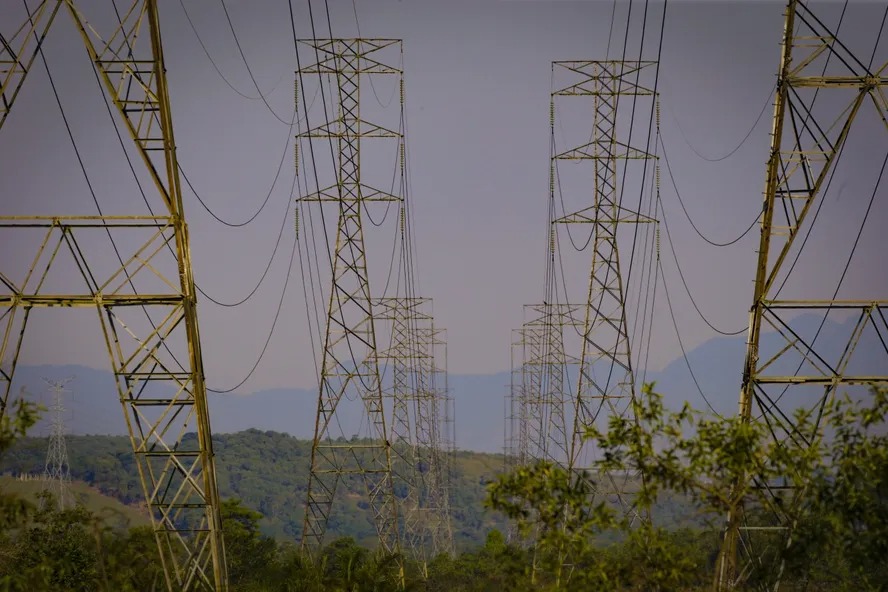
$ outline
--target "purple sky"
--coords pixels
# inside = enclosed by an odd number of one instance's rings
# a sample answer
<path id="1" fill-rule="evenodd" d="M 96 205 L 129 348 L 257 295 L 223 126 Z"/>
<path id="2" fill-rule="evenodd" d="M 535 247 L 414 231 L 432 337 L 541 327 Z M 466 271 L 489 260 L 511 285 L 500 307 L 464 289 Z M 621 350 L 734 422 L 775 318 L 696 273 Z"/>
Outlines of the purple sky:
<path id="1" fill-rule="evenodd" d="M 492 373 L 508 369 L 510 331 L 522 323 L 522 305 L 542 299 L 548 190 L 550 61 L 605 58 L 612 1 L 449 0 L 445 2 L 364 0 L 356 4 L 363 36 L 403 38 L 412 198 L 421 294 L 433 298 L 437 323 L 448 330 L 451 373 Z M 293 239 L 292 203 L 287 202 L 293 177 L 291 130 L 272 116 L 261 101 L 242 98 L 225 84 L 206 57 L 177 2 L 162 2 L 161 17 L 179 160 L 192 183 L 216 214 L 236 222 L 252 216 L 268 192 L 283 153 L 284 163 L 268 204 L 252 225 L 231 230 L 212 219 L 186 188 L 184 199 L 191 231 L 195 278 L 208 294 L 223 301 L 239 301 L 253 288 L 267 263 L 285 215 L 284 237 L 268 276 L 253 299 L 231 310 L 200 299 L 199 316 L 209 386 L 222 389 L 239 382 L 253 365 L 267 337 L 281 292 Z M 769 142 L 770 106 L 738 151 L 720 162 L 708 162 L 695 155 L 688 143 L 709 159 L 722 156 L 737 146 L 771 98 L 778 63 L 783 2 L 686 2 L 669 2 L 661 61 L 662 136 L 679 190 L 700 231 L 717 241 L 731 240 L 746 228 L 759 212 Z M 93 206 L 39 59 L 0 135 L 0 185 L 4 214 L 87 213 Z M 109 210 L 144 212 L 71 18 L 62 11 L 45 46 L 47 59 L 98 198 Z M 861 114 L 792 285 L 814 297 L 830 298 L 849 252 L 879 172 L 885 146 L 884 129 L 870 108 Z M 757 229 L 731 247 L 712 248 L 694 234 L 678 203 L 664 164 L 661 195 L 684 276 L 704 314 L 719 327 L 731 331 L 745 327 L 756 261 Z M 246 58 L 271 107 L 285 120 L 292 114 L 294 57 L 289 15 L 284 2 L 228 0 L 227 5 Z M 316 381 L 297 264 L 294 268 L 275 333 L 257 371 L 239 392 L 286 386 L 310 387 Z M 106 368 L 95 312 L 40 311 L 30 323 L 21 363 L 74 363 Z M 888 201 L 880 189 L 840 296 L 884 298 L 888 288 L 880 229 L 888 222 Z M 256 95 L 218 0 L 197 0 L 186 3 L 194 24 L 220 70 L 243 94 Z M 715 335 L 696 314 L 681 284 L 664 233 L 662 254 L 667 282 L 685 346 L 690 348 Z M 840 37 L 860 55 L 869 58 L 885 7 L 872 2 L 851 2 Z M 651 366 L 658 368 L 680 355 L 663 297 L 655 310 Z M 334 37 L 357 36 L 352 2 L 329 0 Z M 655 59 L 663 4 L 650 2 L 643 59 Z M 2 240 L 3 264 L 16 272 L 34 253 L 7 234 Z M 588 276 L 588 253 L 565 255 L 566 270 L 579 298 Z M 627 57 L 636 58 L 644 2 L 635 0 Z M 298 37 L 311 37 L 306 2 L 294 2 Z M 817 4 L 820 19 L 834 27 L 842 8 L 841 1 Z M 3 2 L 0 23 L 18 22 L 22 9 Z M 618 50 L 629 2 L 617 3 Z M 327 32 L 321 2 L 314 2 L 318 30 Z M 370 252 L 371 261 L 388 259 L 388 246 Z M 888 41 L 882 40 L 874 63 L 884 63 Z M 394 89 L 382 83 L 376 89 L 384 103 Z M 392 219 L 385 228 L 367 230 L 389 238 Z"/>

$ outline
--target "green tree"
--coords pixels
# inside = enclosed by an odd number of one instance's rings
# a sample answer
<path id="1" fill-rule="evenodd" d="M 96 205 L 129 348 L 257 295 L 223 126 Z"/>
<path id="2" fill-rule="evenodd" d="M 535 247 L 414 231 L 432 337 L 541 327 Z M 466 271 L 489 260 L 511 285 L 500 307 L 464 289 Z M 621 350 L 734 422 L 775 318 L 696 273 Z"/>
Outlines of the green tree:
<path id="1" fill-rule="evenodd" d="M 876 590 L 887 581 L 884 557 L 888 556 L 888 443 L 884 432 L 888 401 L 885 391 L 875 391 L 869 407 L 842 397 L 827 405 L 823 415 L 832 433 L 824 437 L 809 411 L 797 410 L 793 421 L 800 433 L 815 434 L 806 447 L 787 445 L 770 436 L 765 425 L 740 418 L 712 418 L 686 404 L 678 411 L 669 411 L 651 385 L 647 385 L 632 405 L 633 414 L 611 417 L 606 430 L 590 429 L 586 435 L 601 451 L 600 472 L 643 474 L 633 495 L 638 513 L 649 512 L 660 497 L 677 493 L 688 498 L 711 523 L 743 507 L 748 517 L 764 511 L 770 499 L 748 478 L 755 474 L 758 483 L 786 480 L 799 497 L 784 502 L 796 521 L 791 546 L 771 535 L 762 560 L 774 568 L 760 570 L 754 585 L 764 585 L 784 560 L 789 568 L 783 578 L 798 578 L 812 585 L 844 585 L 847 589 Z M 634 526 L 596 498 L 563 468 L 545 462 L 504 475 L 489 488 L 487 504 L 516 521 L 521 532 L 535 539 L 537 566 L 550 574 L 553 589 L 644 590 L 683 590 L 702 585 L 712 564 L 719 537 L 701 533 L 678 540 L 653 522 Z M 609 529 L 620 533 L 619 544 L 605 549 L 594 546 Z M 595 474 L 586 476 L 594 487 Z"/>
<path id="2" fill-rule="evenodd" d="M 221 506 L 223 536 L 225 543 L 229 582 L 233 590 L 245 589 L 262 580 L 269 567 L 275 564 L 277 547 L 274 540 L 261 534 L 258 524 L 263 515 L 243 506 L 240 499 L 225 499 Z"/>
<path id="3" fill-rule="evenodd" d="M 484 545 L 476 551 L 465 552 L 456 557 L 443 554 L 430 561 L 428 567 L 428 579 L 425 585 L 428 592 L 480 592 L 489 590 L 520 591 L 533 589 L 527 576 L 530 571 L 530 557 L 525 550 L 508 543 L 500 531 L 494 529 L 489 532 Z"/>
<path id="4" fill-rule="evenodd" d="M 888 390 L 877 389 L 872 392 L 871 404 L 865 405 L 845 395 L 831 405 L 826 416 L 832 436 L 823 446 L 821 461 L 799 505 L 797 526 L 792 543 L 785 552 L 790 574 L 813 589 L 876 591 L 888 589 L 888 444 L 886 421 L 888 417 Z"/>

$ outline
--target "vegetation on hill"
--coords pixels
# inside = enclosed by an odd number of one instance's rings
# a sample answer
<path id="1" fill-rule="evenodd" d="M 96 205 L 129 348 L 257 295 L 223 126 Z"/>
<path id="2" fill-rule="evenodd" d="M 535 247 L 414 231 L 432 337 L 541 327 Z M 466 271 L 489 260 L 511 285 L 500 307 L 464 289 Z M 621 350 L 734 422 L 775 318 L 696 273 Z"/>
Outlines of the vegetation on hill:
<path id="1" fill-rule="evenodd" d="M 310 441 L 301 440 L 282 433 L 248 430 L 243 432 L 213 435 L 217 476 L 221 496 L 242 500 L 244 506 L 259 513 L 261 533 L 283 541 L 295 541 L 300 538 L 310 459 Z M 454 457 L 451 498 L 455 544 L 460 550 L 484 544 L 487 531 L 505 528 L 505 517 L 483 507 L 485 488 L 502 471 L 503 457 L 498 455 L 460 451 Z M 66 440 L 72 478 L 88 483 L 103 493 L 129 505 L 139 504 L 143 497 L 128 438 L 115 436 L 69 436 Z M 336 510 L 329 522 L 329 537 L 353 537 L 361 546 L 374 547 L 376 532 L 366 505 L 364 486 L 359 477 L 344 477 L 336 499 Z M 42 474 L 48 441 L 44 438 L 23 438 L 0 459 L 0 473 L 9 475 Z"/>
<path id="2" fill-rule="evenodd" d="M 72 481 L 69 486 L 69 490 L 72 501 L 75 505 L 81 505 L 90 512 L 103 520 L 104 524 L 114 529 L 121 530 L 137 526 L 147 526 L 150 522 L 147 510 L 143 505 L 125 504 L 119 500 L 102 493 L 96 488 L 86 483 L 79 481 Z M 0 491 L 26 499 L 37 500 L 45 487 L 45 482 L 39 477 L 26 480 L 5 475 L 0 477 Z"/>
<path id="3" fill-rule="evenodd" d="M 496 524 L 495 511 L 510 517 L 519 535 L 509 543 L 499 529 L 488 529 L 480 546 L 430 558 L 426 564 L 382 552 L 352 537 L 333 537 L 314 559 L 303 554 L 289 539 L 286 503 L 285 489 L 298 491 L 305 476 L 306 444 L 279 434 L 253 431 L 219 437 L 220 477 L 224 492 L 248 491 L 267 514 L 252 509 L 235 497 L 226 497 L 221 507 L 231 591 L 363 591 L 400 590 L 478 592 L 483 590 L 689 591 L 711 590 L 722 525 L 676 527 L 675 515 L 664 521 L 655 510 L 665 495 L 681 507 L 697 507 L 700 516 L 724 516 L 743 502 L 748 519 L 769 520 L 761 489 L 734 486 L 754 470 L 766 481 L 777 476 L 806 483 L 798 504 L 782 506 L 795 523 L 792 546 L 768 531 L 754 535 L 761 561 L 750 579 L 735 590 L 771 589 L 774 574 L 782 572 L 783 590 L 885 591 L 888 578 L 888 437 L 885 433 L 888 393 L 876 390 L 870 408 L 844 398 L 827 407 L 822 415 L 831 437 L 811 440 L 806 447 L 779 446 L 764 431 L 766 427 L 733 419 L 711 419 L 687 407 L 676 413 L 665 410 L 659 397 L 649 387 L 634 405 L 636 421 L 614 416 L 605 431 L 590 430 L 588 436 L 605 454 L 604 470 L 647 475 L 633 486 L 636 513 L 654 516 L 640 524 L 596 494 L 598 475 L 582 479 L 549 462 L 522 467 L 488 482 L 502 458 L 460 452 L 456 465 L 464 501 L 483 498 L 473 509 L 454 502 L 455 509 L 480 520 L 466 526 L 468 532 Z M 162 586 L 163 575 L 150 527 L 119 528 L 108 524 L 83 505 L 60 512 L 50 503 L 39 506 L 3 491 L 0 503 L 0 588 L 6 590 L 155 590 Z M 108 481 L 108 490 L 137 501 L 128 471 L 126 442 L 104 438 L 104 459 L 91 450 L 72 450 L 72 459 L 92 457 L 94 467 L 80 470 Z M 8 450 L 33 421 L 27 408 L 19 408 L 24 418 L 0 424 L 0 458 L 6 467 L 23 467 L 37 461 L 37 440 L 25 440 Z M 811 428 L 812 417 L 801 412 L 795 419 L 801 435 Z M 344 515 L 336 527 L 361 528 L 360 521 Z M 262 530 L 281 533 L 277 540 Z M 94 438 L 77 446 L 103 442 Z"/>

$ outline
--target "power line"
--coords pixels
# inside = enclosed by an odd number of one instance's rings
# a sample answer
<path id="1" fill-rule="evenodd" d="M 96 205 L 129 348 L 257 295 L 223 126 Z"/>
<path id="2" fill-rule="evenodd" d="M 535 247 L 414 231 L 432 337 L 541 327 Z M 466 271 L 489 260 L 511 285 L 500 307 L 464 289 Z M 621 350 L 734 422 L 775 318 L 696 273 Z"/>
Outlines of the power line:
<path id="1" fill-rule="evenodd" d="M 235 302 L 223 302 L 207 294 L 200 286 L 196 284 L 197 291 L 211 302 L 222 307 L 231 308 L 239 306 L 245 303 L 255 295 L 266 278 L 278 251 L 286 224 L 287 220 L 287 214 L 289 211 L 289 203 L 293 193 L 292 188 L 286 206 L 286 210 L 283 216 L 281 216 L 281 224 L 273 250 L 263 271 L 257 283 L 245 297 Z M 294 176 L 294 185 L 297 182 Z"/>
<path id="2" fill-rule="evenodd" d="M 660 140 L 660 144 L 663 149 L 663 154 L 670 180 L 683 212 L 697 235 L 706 242 L 711 245 L 718 247 L 723 247 L 732 245 L 738 242 L 746 236 L 754 227 L 761 218 L 763 212 L 761 211 L 748 227 L 740 235 L 733 239 L 725 242 L 717 242 L 705 236 L 699 229 L 691 217 L 685 205 L 673 175 L 666 151 L 665 145 L 661 135 Z"/>
<path id="3" fill-rule="evenodd" d="M 242 97 L 248 100 L 260 100 L 264 94 L 260 92 L 255 96 L 249 95 L 241 91 L 234 86 L 223 73 L 211 55 L 201 37 L 187 9 L 183 0 L 178 1 L 185 15 L 187 21 L 197 40 L 205 55 L 212 65 L 216 72 L 229 88 Z M 264 95 L 269 95 L 277 88 L 277 84 L 267 93 Z M 283 79 L 282 75 L 278 82 Z"/>
<path id="4" fill-rule="evenodd" d="M 260 98 L 268 110 L 277 120 L 286 125 L 292 126 L 295 115 L 295 105 L 293 118 L 289 122 L 279 116 L 272 108 L 261 91 L 250 66 L 246 58 L 237 35 L 231 18 L 228 11 L 224 0 L 220 0 L 224 13 L 235 42 L 236 46 L 253 84 L 259 94 Z"/>
<path id="5" fill-rule="evenodd" d="M 178 165 L 179 171 L 191 191 L 198 201 L 209 214 L 218 222 L 228 227 L 235 228 L 243 227 L 254 221 L 261 213 L 268 203 L 279 178 L 289 148 L 290 140 L 290 132 L 288 132 L 287 139 L 282 155 L 270 188 L 259 208 L 249 218 L 242 222 L 230 222 L 221 218 L 211 209 L 196 190 L 185 173 L 181 164 Z"/>
<path id="6" fill-rule="evenodd" d="M 746 327 L 736 331 L 724 331 L 714 326 L 703 314 L 696 302 L 688 286 L 681 268 L 670 233 L 667 220 L 665 213 L 665 209 L 661 208 L 660 210 L 668 242 L 682 283 L 692 303 L 694 308 L 702 320 L 714 331 L 722 335 L 729 336 L 739 335 L 748 329 Z"/>
<path id="7" fill-rule="evenodd" d="M 284 284 L 276 311 L 272 321 L 272 324 L 265 342 L 256 361 L 245 377 L 238 383 L 232 387 L 224 389 L 215 389 L 207 386 L 207 390 L 218 394 L 230 393 L 246 383 L 258 367 L 266 352 L 277 325 L 291 275 L 292 271 L 292 265 L 296 250 L 296 244 L 298 241 L 294 236 L 294 243 L 291 252 Z"/>
<path id="8" fill-rule="evenodd" d="M 134 180 L 138 187 L 143 200 L 150 214 L 154 216 L 154 211 L 149 202 L 125 146 L 116 120 L 113 116 L 109 102 L 102 89 L 97 72 L 93 69 L 94 76 L 105 105 L 106 110 L 114 128 L 118 141 Z M 237 302 L 227 303 L 215 298 L 202 289 L 201 285 L 195 281 L 195 287 L 197 291 L 211 302 L 222 307 L 237 307 L 248 301 L 258 290 L 267 275 L 279 247 L 286 219 L 284 215 L 283 220 L 273 251 L 259 280 L 247 296 Z M 288 137 L 281 160 L 269 191 L 263 203 L 258 210 L 250 219 L 243 223 L 233 224 L 220 219 L 205 203 L 187 178 L 183 169 L 179 166 L 179 171 L 193 193 L 204 208 L 215 218 L 220 222 L 229 226 L 237 227 L 246 225 L 256 218 L 266 205 L 279 177 L 283 161 L 286 155 L 289 144 L 289 131 Z M 122 19 L 116 4 L 116 0 L 111 0 L 119 24 L 122 26 Z M 167 243 L 167 248 L 173 256 L 176 256 L 171 245 Z M 132 49 L 127 40 L 128 55 L 132 58 Z M 167 348 L 168 353 L 175 359 L 171 351 Z M 176 360 L 177 364 L 182 367 L 181 363 Z M 298 123 L 298 119 L 294 124 Z"/>
<path id="9" fill-rule="evenodd" d="M 683 140 L 696 156 L 708 162 L 720 162 L 734 155 L 746 142 L 749 139 L 761 120 L 771 101 L 776 84 L 769 89 L 767 97 L 759 113 L 754 122 L 742 139 L 734 148 L 724 155 L 719 157 L 708 157 L 700 153 L 691 143 L 688 139 L 682 127 L 678 118 L 672 108 L 671 104 L 667 100 L 667 105 Z"/>
<path id="10" fill-rule="evenodd" d="M 707 397 L 704 393 L 692 368 L 682 339 L 674 313 L 665 277 L 661 272 L 662 279 L 668 307 L 677 339 L 682 353 L 683 358 L 687 367 L 698 392 L 711 411 L 720 419 L 724 419 L 714 408 Z M 662 265 L 659 259 L 656 264 L 662 273 Z"/>

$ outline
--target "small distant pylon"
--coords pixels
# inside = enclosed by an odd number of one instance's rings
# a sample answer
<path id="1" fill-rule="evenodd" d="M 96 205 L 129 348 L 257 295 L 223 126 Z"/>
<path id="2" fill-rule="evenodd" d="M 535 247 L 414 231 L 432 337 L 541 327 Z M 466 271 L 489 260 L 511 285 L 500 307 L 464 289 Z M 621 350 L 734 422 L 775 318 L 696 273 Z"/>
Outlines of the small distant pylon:
<path id="1" fill-rule="evenodd" d="M 522 445 L 526 453 L 526 462 L 546 460 L 565 465 L 569 458 L 571 438 L 565 415 L 565 405 L 570 404 L 566 387 L 568 365 L 580 363 L 578 359 L 566 355 L 564 345 L 564 327 L 582 328 L 582 321 L 578 319 L 584 305 L 576 304 L 560 304 L 544 302 L 540 304 L 525 305 L 525 317 L 530 317 L 523 325 L 520 331 L 522 338 L 520 344 L 523 349 L 523 359 L 521 369 L 521 415 L 525 423 L 522 433 L 527 442 Z"/>
<path id="2" fill-rule="evenodd" d="M 441 370 L 435 358 L 444 342 L 440 337 L 444 330 L 435 327 L 432 315 L 424 310 L 431 302 L 429 298 L 409 297 L 386 297 L 373 301 L 375 319 L 391 323 L 391 346 L 378 356 L 391 361 L 392 383 L 385 395 L 393 401 L 390 440 L 393 444 L 392 472 L 394 483 L 405 486 L 406 494 L 400 503 L 403 520 L 403 543 L 423 570 L 427 569 L 428 560 L 442 553 L 452 553 L 453 549 L 446 471 L 445 444 L 442 439 L 440 407 L 444 393 L 438 390 L 437 383 Z"/>
<path id="3" fill-rule="evenodd" d="M 51 430 L 43 478 L 45 491 L 49 491 L 53 496 L 59 510 L 63 510 L 71 506 L 73 502 L 70 489 L 70 481 L 69 462 L 65 438 L 64 410 L 65 412 L 64 394 L 71 391 L 65 387 L 74 378 L 68 378 L 61 381 L 54 381 L 44 378 L 43 380 L 49 385 L 53 398 L 50 408 L 51 414 Z"/>

